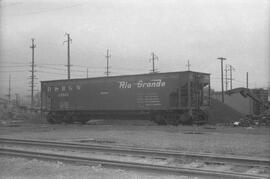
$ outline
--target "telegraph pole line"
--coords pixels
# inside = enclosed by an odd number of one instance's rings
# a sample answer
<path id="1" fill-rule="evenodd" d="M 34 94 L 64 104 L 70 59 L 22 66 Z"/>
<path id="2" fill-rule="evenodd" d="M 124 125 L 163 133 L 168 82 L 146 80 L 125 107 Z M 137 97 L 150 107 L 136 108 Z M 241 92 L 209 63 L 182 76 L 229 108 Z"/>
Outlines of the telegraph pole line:
<path id="1" fill-rule="evenodd" d="M 223 79 L 223 61 L 227 59 L 226 58 L 220 57 L 216 59 L 219 59 L 221 62 L 221 82 L 222 96 L 222 101 L 224 104 L 224 92 Z"/>
<path id="2" fill-rule="evenodd" d="M 109 60 L 111 57 L 111 55 L 109 53 L 109 49 L 107 49 L 107 53 L 105 57 L 106 57 L 107 62 L 106 63 L 106 72 L 105 73 L 108 78 L 110 72 L 109 71 Z"/>
<path id="3" fill-rule="evenodd" d="M 232 71 L 235 70 L 232 65 L 229 65 L 230 69 L 230 88 L 232 91 L 232 79 L 233 81 L 232 76 Z"/>
<path id="4" fill-rule="evenodd" d="M 158 72 L 157 71 L 157 69 L 155 69 L 155 60 L 159 60 L 158 56 L 154 54 L 154 51 L 152 54 L 152 58 L 149 60 L 152 61 L 152 73 Z"/>
<path id="5" fill-rule="evenodd" d="M 34 72 L 35 74 L 34 66 L 35 68 L 34 59 L 34 50 L 36 47 L 35 43 L 35 39 L 32 38 L 31 41 L 32 41 L 32 45 L 30 47 L 32 50 L 32 55 L 31 68 L 31 72 L 30 70 L 31 74 L 31 78 L 30 76 L 31 80 L 31 107 L 33 107 L 34 103 L 34 81 L 35 77 Z"/>
<path id="6" fill-rule="evenodd" d="M 188 67 L 188 71 L 190 71 L 191 64 L 190 63 L 188 59 L 188 64 L 186 66 Z"/>
<path id="7" fill-rule="evenodd" d="M 66 33 L 64 34 L 67 36 L 67 40 L 62 43 L 68 42 L 67 43 L 67 71 L 68 79 L 70 79 L 70 42 L 72 42 L 72 39 L 70 38 L 70 34 Z"/>

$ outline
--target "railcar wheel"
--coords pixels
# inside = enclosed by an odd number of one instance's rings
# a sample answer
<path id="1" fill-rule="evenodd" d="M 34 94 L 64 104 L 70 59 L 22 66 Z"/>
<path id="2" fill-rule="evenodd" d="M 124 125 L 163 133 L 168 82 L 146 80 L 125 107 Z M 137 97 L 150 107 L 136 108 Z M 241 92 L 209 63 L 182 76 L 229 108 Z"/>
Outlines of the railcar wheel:
<path id="1" fill-rule="evenodd" d="M 194 115 L 192 116 L 193 120 L 193 123 L 197 125 L 200 125 L 205 123 L 205 121 L 202 115 Z"/>
<path id="2" fill-rule="evenodd" d="M 176 126 L 180 124 L 180 122 L 179 115 L 172 113 L 174 114 L 168 114 L 164 115 L 164 118 L 167 125 L 171 125 Z"/>
<path id="3" fill-rule="evenodd" d="M 63 122 L 62 118 L 64 117 L 62 116 L 58 116 L 54 119 L 54 123 L 57 124 L 61 124 Z"/>
<path id="4" fill-rule="evenodd" d="M 190 116 L 189 112 L 186 112 L 180 116 L 180 120 L 182 124 L 189 125 L 193 123 L 193 119 L 191 115 Z"/>
<path id="5" fill-rule="evenodd" d="M 46 117 L 47 122 L 51 124 L 54 124 L 54 115 L 52 113 L 48 113 L 48 115 Z"/>
<path id="6" fill-rule="evenodd" d="M 66 114 L 63 118 L 64 123 L 68 124 L 72 124 L 74 121 L 73 122 L 73 118 L 72 114 L 68 113 L 69 114 Z"/>
<path id="7" fill-rule="evenodd" d="M 198 110 L 193 112 L 193 116 L 192 116 L 194 124 L 201 125 L 206 124 L 208 121 L 208 114 L 205 112 L 201 110 Z"/>
<path id="8" fill-rule="evenodd" d="M 85 120 L 81 120 L 80 122 L 79 120 L 80 124 L 84 125 L 89 121 Z"/>
<path id="9" fill-rule="evenodd" d="M 152 118 L 155 123 L 159 125 L 166 125 L 166 121 L 164 119 L 162 115 L 158 114 L 154 115 L 153 114 Z"/>
<path id="10" fill-rule="evenodd" d="M 57 124 L 61 123 L 60 116 L 55 113 L 49 113 L 47 117 L 47 122 L 51 124 Z"/>
<path id="11" fill-rule="evenodd" d="M 182 114 L 178 114 L 180 113 L 174 115 L 175 119 L 174 125 L 175 124 L 177 127 L 180 123 L 181 125 L 181 118 Z"/>
<path id="12" fill-rule="evenodd" d="M 82 116 L 78 117 L 78 120 L 77 121 L 81 124 L 85 124 L 90 120 L 89 117 L 90 116 Z"/>

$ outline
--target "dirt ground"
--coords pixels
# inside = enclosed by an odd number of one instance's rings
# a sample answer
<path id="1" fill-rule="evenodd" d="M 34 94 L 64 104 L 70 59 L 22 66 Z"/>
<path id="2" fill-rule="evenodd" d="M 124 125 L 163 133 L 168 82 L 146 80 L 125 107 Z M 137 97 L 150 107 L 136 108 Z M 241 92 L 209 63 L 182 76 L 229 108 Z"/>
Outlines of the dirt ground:
<path id="1" fill-rule="evenodd" d="M 0 125 L 0 137 L 7 138 L 33 139 L 42 140 L 69 141 L 74 141 L 86 143 L 98 143 L 114 145 L 123 145 L 139 147 L 159 148 L 168 149 L 173 149 L 182 151 L 205 152 L 209 153 L 242 155 L 264 157 L 270 157 L 270 128 L 262 127 L 250 128 L 238 127 L 212 126 L 158 126 L 150 122 L 140 121 L 127 122 L 111 121 L 96 121 L 86 125 L 76 124 L 65 125 L 65 124 L 52 125 L 44 122 L 38 123 L 15 123 L 6 125 Z"/>
<path id="2" fill-rule="evenodd" d="M 1 171 L 0 178 L 25 179 L 44 179 L 42 178 L 51 179 L 73 179 L 77 178 L 84 179 L 84 178 L 91 179 L 139 179 L 137 178 L 144 179 L 160 179 L 165 178 L 170 179 L 174 179 L 178 178 L 183 179 L 195 179 L 198 177 L 192 177 L 182 176 L 151 173 L 136 171 L 132 171 L 116 169 L 112 169 L 104 168 L 100 166 L 82 166 L 59 162 L 41 161 L 34 159 L 29 159 L 6 157 L 1 157 L 0 164 Z"/>
<path id="3" fill-rule="evenodd" d="M 264 157 L 270 157 L 270 132 L 269 128 L 248 128 L 238 127 L 212 126 L 159 126 L 148 121 L 94 121 L 85 125 L 77 124 L 72 124 L 66 125 L 64 124 L 52 125 L 40 120 L 34 121 L 34 123 L 32 118 L 30 121 L 15 121 L 0 124 L 0 137 L 5 138 L 31 139 L 38 140 L 71 141 L 86 143 L 93 143 L 113 145 L 123 145 L 139 147 L 143 147 L 167 149 L 173 149 L 183 151 L 203 152 L 223 154 L 229 154 Z M 186 179 L 193 177 L 149 173 L 138 171 L 129 171 L 117 169 L 110 169 L 99 166 L 80 166 L 59 162 L 40 161 L 35 159 L 28 159 L 0 156 L 0 165 L 1 171 L 0 178 L 31 178 L 91 178 L 95 179 L 108 178 L 132 179 L 143 178 L 151 179 L 158 178 L 181 178 Z"/>

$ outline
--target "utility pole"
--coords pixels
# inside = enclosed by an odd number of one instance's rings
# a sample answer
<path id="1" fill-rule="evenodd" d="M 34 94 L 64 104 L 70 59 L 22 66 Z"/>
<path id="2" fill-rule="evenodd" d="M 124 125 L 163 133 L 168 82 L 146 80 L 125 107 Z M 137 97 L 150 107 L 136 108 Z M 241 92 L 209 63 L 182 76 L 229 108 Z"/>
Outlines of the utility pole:
<path id="1" fill-rule="evenodd" d="M 111 58 L 111 55 L 109 53 L 109 49 L 107 49 L 107 53 L 105 57 L 106 57 L 107 62 L 106 67 L 106 72 L 105 73 L 108 78 L 110 72 L 109 71 L 109 58 Z"/>
<path id="2" fill-rule="evenodd" d="M 233 81 L 232 76 L 232 71 L 235 70 L 232 65 L 229 65 L 230 69 L 230 88 L 232 91 L 232 79 Z"/>
<path id="3" fill-rule="evenodd" d="M 248 88 L 248 72 L 246 72 L 246 88 Z"/>
<path id="4" fill-rule="evenodd" d="M 88 79 L 88 66 L 87 69 L 87 76 L 86 76 Z"/>
<path id="5" fill-rule="evenodd" d="M 30 85 L 31 89 L 31 107 L 33 107 L 34 103 L 34 81 L 35 77 L 34 72 L 35 74 L 34 66 L 35 68 L 34 59 L 34 50 L 36 47 L 35 43 L 34 45 L 35 39 L 32 38 L 31 41 L 32 41 L 32 45 L 30 47 L 32 50 L 32 57 L 31 68 L 31 72 L 30 70 L 31 74 L 31 78 L 30 76 L 31 80 L 31 87 Z"/>
<path id="6" fill-rule="evenodd" d="M 229 69 L 228 70 L 228 66 L 226 63 L 225 70 L 225 88 L 227 92 L 228 88 L 228 77 L 227 73 Z"/>
<path id="7" fill-rule="evenodd" d="M 70 42 L 72 42 L 72 39 L 70 38 L 70 34 L 66 33 L 64 34 L 67 36 L 67 40 L 62 43 L 68 42 L 67 43 L 67 71 L 68 79 L 70 79 Z"/>
<path id="8" fill-rule="evenodd" d="M 155 55 L 153 51 L 152 56 L 153 57 L 149 60 L 152 61 L 152 71 L 150 72 L 154 73 L 158 72 L 156 70 L 158 69 L 155 69 L 155 60 L 159 60 L 158 56 Z"/>
<path id="9" fill-rule="evenodd" d="M 220 57 L 216 59 L 219 59 L 221 62 L 221 81 L 222 95 L 222 101 L 224 104 L 224 93 L 223 80 L 223 61 L 227 59 L 226 58 Z"/>
<path id="10" fill-rule="evenodd" d="M 188 71 L 190 71 L 191 64 L 190 63 L 188 59 L 188 64 L 186 66 L 188 67 Z"/>
<path id="11" fill-rule="evenodd" d="M 11 101 L 11 75 L 9 75 L 9 82 L 8 95 L 7 94 L 8 97 L 8 101 L 10 105 Z"/>
<path id="12" fill-rule="evenodd" d="M 19 100 L 19 94 L 17 93 L 15 94 L 16 98 L 16 104 L 18 107 L 20 103 Z"/>

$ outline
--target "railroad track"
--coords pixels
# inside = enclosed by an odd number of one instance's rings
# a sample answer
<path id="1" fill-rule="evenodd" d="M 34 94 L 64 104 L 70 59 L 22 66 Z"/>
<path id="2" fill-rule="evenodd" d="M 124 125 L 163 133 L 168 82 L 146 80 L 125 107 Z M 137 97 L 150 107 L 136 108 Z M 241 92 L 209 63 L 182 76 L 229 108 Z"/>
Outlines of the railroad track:
<path id="1" fill-rule="evenodd" d="M 240 173 L 228 171 L 216 171 L 203 169 L 174 166 L 157 165 L 141 163 L 131 162 L 126 162 L 113 160 L 99 159 L 88 157 L 81 157 L 70 155 L 66 155 L 58 154 L 47 152 L 39 152 L 20 150 L 8 148 L 0 148 L 0 155 L 10 155 L 15 156 L 35 158 L 49 160 L 58 160 L 66 162 L 73 162 L 83 164 L 100 164 L 106 167 L 119 167 L 123 168 L 136 169 L 151 170 L 160 172 L 175 173 L 186 175 L 205 176 L 228 178 L 269 178 L 269 176 L 246 173 Z M 43 147 L 73 149 L 95 151 L 102 151 L 114 153 L 124 153 L 140 155 L 147 155 L 163 157 L 187 157 L 198 158 L 210 161 L 231 162 L 235 164 L 242 165 L 257 165 L 267 167 L 269 168 L 270 160 L 261 158 L 241 157 L 218 155 L 205 154 L 191 153 L 187 153 L 170 150 L 157 150 L 141 148 L 137 148 L 118 146 L 94 145 L 82 144 L 76 143 L 58 142 L 44 141 L 28 140 L 10 139 L 6 139 L 0 138 L 0 144 L 23 145 L 39 146 Z"/>
<path id="2" fill-rule="evenodd" d="M 85 150 L 110 152 L 130 154 L 145 155 L 157 155 L 163 157 L 173 157 L 177 158 L 182 157 L 189 157 L 199 159 L 214 161 L 218 162 L 220 161 L 224 163 L 228 162 L 230 163 L 244 165 L 255 165 L 270 166 L 270 159 L 261 158 L 255 157 L 240 156 L 226 155 L 211 154 L 205 153 L 183 152 L 172 150 L 148 149 L 150 148 L 138 148 L 123 146 L 96 145 L 76 143 L 48 141 L 26 140 L 16 139 L 12 139 L 0 138 L 0 144 L 12 144 L 19 145 L 17 144 L 25 145 L 51 147 L 69 148 L 81 150 L 81 149 Z"/>

